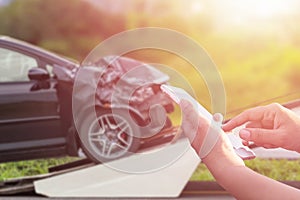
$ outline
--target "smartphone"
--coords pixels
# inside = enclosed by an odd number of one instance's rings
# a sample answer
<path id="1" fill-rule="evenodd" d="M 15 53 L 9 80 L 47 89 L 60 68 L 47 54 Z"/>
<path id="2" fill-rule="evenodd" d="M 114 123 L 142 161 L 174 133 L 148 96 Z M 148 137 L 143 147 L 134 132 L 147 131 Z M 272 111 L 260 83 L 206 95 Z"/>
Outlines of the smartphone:
<path id="1" fill-rule="evenodd" d="M 193 106 L 193 108 L 198 111 L 197 112 L 211 121 L 213 117 L 211 113 L 209 112 L 196 100 L 187 92 L 181 88 L 163 84 L 160 88 L 165 93 L 177 104 L 179 104 L 182 98 L 183 99 L 188 100 Z M 255 153 L 248 147 L 243 145 L 241 139 L 236 135 L 232 133 L 228 133 L 227 135 L 234 149 L 236 154 L 244 160 L 252 159 L 256 157 Z"/>

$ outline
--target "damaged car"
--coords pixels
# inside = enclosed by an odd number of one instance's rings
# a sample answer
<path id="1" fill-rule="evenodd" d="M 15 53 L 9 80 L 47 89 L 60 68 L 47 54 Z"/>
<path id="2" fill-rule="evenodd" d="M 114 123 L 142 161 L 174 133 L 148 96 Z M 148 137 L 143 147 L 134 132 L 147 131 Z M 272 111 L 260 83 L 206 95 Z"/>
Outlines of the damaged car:
<path id="1" fill-rule="evenodd" d="M 160 118 L 162 107 L 167 114 L 173 111 L 173 103 L 160 89 L 160 85 L 165 83 L 169 80 L 168 76 L 151 66 L 129 58 L 113 56 L 108 56 L 86 66 L 82 66 L 77 62 L 50 52 L 25 42 L 4 36 L 0 36 L 0 162 L 4 162 L 31 159 L 53 157 L 68 155 L 73 156 L 78 156 L 78 149 L 82 148 L 87 156 L 95 162 L 101 162 L 116 159 L 137 151 L 145 138 L 172 127 L 171 120 L 167 117 L 162 125 Z M 144 71 L 137 74 L 129 74 L 134 68 Z M 74 101 L 80 106 L 73 108 Z M 91 87 L 91 81 L 96 87 Z M 84 79 L 79 78 L 82 74 Z"/>

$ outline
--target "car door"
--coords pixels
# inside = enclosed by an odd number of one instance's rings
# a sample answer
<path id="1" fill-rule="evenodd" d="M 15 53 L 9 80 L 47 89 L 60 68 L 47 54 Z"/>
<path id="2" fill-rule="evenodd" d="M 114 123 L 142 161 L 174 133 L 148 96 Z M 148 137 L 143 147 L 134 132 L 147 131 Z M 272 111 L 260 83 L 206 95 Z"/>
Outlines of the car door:
<path id="1" fill-rule="evenodd" d="M 39 60 L 33 57 L 5 48 L 0 48 L 0 156 L 0 162 L 5 156 L 1 155 L 6 152 L 16 152 L 13 158 L 4 158 L 10 160 L 23 159 L 18 157 L 18 155 L 23 157 L 21 151 L 28 151 L 28 152 L 41 149 L 45 149 L 65 144 L 65 139 L 62 135 L 59 113 L 59 108 L 55 86 L 55 80 L 49 81 L 49 88 L 34 90 L 36 82 L 28 79 L 28 71 L 32 68 L 39 66 Z M 39 157 L 33 153 L 32 157 Z M 25 158 L 30 158 L 30 155 L 26 155 Z M 44 151 L 39 154 L 47 153 Z"/>

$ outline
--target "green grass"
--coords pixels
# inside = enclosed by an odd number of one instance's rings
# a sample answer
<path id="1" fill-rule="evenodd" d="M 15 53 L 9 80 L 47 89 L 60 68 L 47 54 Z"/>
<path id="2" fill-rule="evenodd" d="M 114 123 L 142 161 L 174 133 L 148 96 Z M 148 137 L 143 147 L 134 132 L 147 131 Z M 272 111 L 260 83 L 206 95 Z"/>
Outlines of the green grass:
<path id="1" fill-rule="evenodd" d="M 276 180 L 288 181 L 292 180 L 296 181 L 300 181 L 300 160 L 274 160 L 260 159 L 257 159 L 253 160 L 245 161 L 246 166 L 247 166 L 257 172 L 264 175 Z M 208 170 L 205 165 L 201 163 L 196 170 L 190 180 L 195 181 L 210 181 L 215 180 Z"/>
<path id="2" fill-rule="evenodd" d="M 44 159 L 25 161 L 5 163 L 0 164 L 0 181 L 12 178 L 35 175 L 39 174 L 43 174 L 48 172 L 48 168 L 54 166 L 62 164 L 76 160 L 78 158 L 63 157 L 65 158 L 51 159 Z M 274 179 L 279 180 L 293 180 L 300 181 L 300 160 L 274 160 L 258 159 L 254 159 L 256 160 L 245 161 L 246 165 L 255 171 L 259 173 Z M 204 164 L 201 163 L 196 170 L 192 176 L 190 180 L 195 181 L 210 181 L 214 180 L 213 176 L 210 173 Z"/>
<path id="3" fill-rule="evenodd" d="M 74 161 L 79 158 L 64 157 L 62 158 L 43 159 L 24 161 L 14 162 L 4 163 L 0 164 L 0 181 L 6 180 L 7 179 L 20 177 L 25 176 L 29 176 L 48 173 L 48 168 L 51 167 L 69 162 Z"/>
<path id="4" fill-rule="evenodd" d="M 272 178 L 278 180 L 293 180 L 300 181 L 300 160 L 275 160 L 255 159 L 257 160 L 249 161 L 245 161 L 246 165 L 255 171 Z"/>

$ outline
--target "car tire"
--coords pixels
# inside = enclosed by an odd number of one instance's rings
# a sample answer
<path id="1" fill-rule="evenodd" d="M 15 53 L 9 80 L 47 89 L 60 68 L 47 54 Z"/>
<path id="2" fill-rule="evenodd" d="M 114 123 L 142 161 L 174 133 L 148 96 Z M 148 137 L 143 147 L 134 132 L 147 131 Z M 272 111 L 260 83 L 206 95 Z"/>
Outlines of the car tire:
<path id="1" fill-rule="evenodd" d="M 140 145 L 140 132 L 138 127 L 132 120 L 128 120 L 128 113 L 124 110 L 117 110 L 113 112 L 109 109 L 102 109 L 97 112 L 97 118 L 95 119 L 93 112 L 84 112 L 86 113 L 82 119 L 79 124 L 79 131 L 78 131 L 84 153 L 92 160 L 97 163 L 101 163 L 117 159 L 126 156 L 130 155 L 136 152 Z"/>

